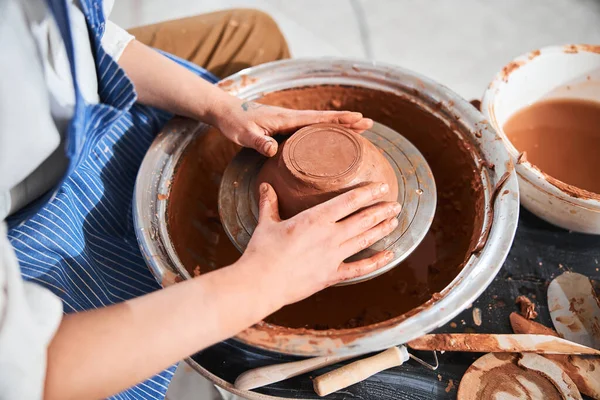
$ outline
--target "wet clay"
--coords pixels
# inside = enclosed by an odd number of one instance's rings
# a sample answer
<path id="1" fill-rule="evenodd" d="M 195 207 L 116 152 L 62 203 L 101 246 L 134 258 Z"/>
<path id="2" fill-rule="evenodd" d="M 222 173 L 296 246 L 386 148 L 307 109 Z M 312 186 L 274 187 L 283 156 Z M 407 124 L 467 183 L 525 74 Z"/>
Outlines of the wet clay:
<path id="1" fill-rule="evenodd" d="M 600 179 L 597 174 L 600 169 L 600 158 L 597 153 L 600 148 L 600 103 L 585 100 L 567 99 L 553 99 L 538 102 L 514 114 L 505 124 L 503 128 L 509 139 L 519 152 L 526 152 L 526 159 L 547 175 L 566 184 L 600 195 Z"/>
<path id="2" fill-rule="evenodd" d="M 524 316 L 513 311 L 509 316 L 512 329 L 515 334 L 525 334 L 548 335 L 558 337 L 559 336 L 554 330 L 534 321 L 530 320 Z"/>
<path id="3" fill-rule="evenodd" d="M 167 214 L 169 235 L 180 260 L 191 275 L 196 276 L 233 263 L 241 256 L 228 238 L 222 226 L 218 213 L 218 191 L 224 170 L 240 148 L 224 137 L 218 130 L 210 128 L 191 143 L 177 168 L 168 197 Z"/>
<path id="4" fill-rule="evenodd" d="M 479 171 L 465 143 L 443 121 L 409 101 L 392 93 L 354 87 L 318 86 L 271 93 L 258 100 L 263 103 L 297 109 L 312 109 L 323 110 L 340 109 L 357 111 L 399 132 L 419 149 L 432 169 L 437 189 L 437 207 L 432 226 L 424 240 L 410 256 L 396 268 L 374 279 L 355 285 L 328 288 L 298 303 L 284 307 L 266 319 L 267 322 L 291 328 L 336 329 L 369 325 L 402 315 L 426 302 L 448 285 L 460 271 L 477 243 L 481 232 L 484 204 Z M 176 172 L 170 191 L 167 210 L 170 236 L 181 261 L 192 275 L 195 270 L 203 273 L 233 263 L 240 255 L 224 232 L 217 215 L 218 186 L 226 166 L 239 149 L 214 130 L 210 130 L 189 145 Z"/>
<path id="5" fill-rule="evenodd" d="M 257 186 L 264 182 L 271 184 L 278 196 L 280 216 L 286 219 L 345 192 L 370 182 L 383 182 L 389 184 L 389 192 L 381 201 L 396 201 L 398 196 L 398 182 L 393 169 L 387 160 L 370 141 L 339 125 L 325 124 L 317 124 L 301 128 L 281 145 L 277 154 L 265 162 L 257 177 Z"/>
<path id="6" fill-rule="evenodd" d="M 516 298 L 515 302 L 520 308 L 520 312 L 522 316 L 526 318 L 531 320 L 537 318 L 538 314 L 535 310 L 535 305 L 527 296 L 521 295 Z"/>

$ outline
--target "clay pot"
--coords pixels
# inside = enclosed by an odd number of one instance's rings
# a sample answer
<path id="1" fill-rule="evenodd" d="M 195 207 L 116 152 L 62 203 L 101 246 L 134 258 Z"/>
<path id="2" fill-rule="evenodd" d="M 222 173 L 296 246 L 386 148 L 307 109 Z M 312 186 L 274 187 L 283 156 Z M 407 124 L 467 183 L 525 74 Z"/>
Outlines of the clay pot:
<path id="1" fill-rule="evenodd" d="M 316 124 L 300 129 L 282 144 L 278 153 L 264 164 L 257 177 L 257 186 L 264 182 L 271 184 L 278 196 L 280 214 L 283 219 L 290 218 L 299 213 L 345 192 L 370 182 L 384 182 L 389 184 L 390 191 L 383 201 L 396 201 L 398 196 L 398 183 L 395 173 L 388 161 L 370 141 L 348 129 L 334 124 Z"/>

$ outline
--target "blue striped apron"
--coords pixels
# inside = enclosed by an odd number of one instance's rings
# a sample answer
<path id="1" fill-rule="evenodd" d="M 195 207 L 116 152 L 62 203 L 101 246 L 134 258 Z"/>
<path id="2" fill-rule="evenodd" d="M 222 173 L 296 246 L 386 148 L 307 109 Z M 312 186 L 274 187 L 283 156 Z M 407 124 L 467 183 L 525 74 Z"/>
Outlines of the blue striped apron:
<path id="1" fill-rule="evenodd" d="M 105 22 L 101 0 L 81 0 L 81 6 L 86 18 L 94 52 L 99 85 L 100 104 L 85 104 L 77 85 L 73 44 L 69 24 L 67 4 L 65 0 L 47 0 L 61 32 L 70 62 L 76 94 L 75 112 L 68 131 L 65 151 L 70 161 L 66 175 L 55 189 L 9 219 L 9 240 L 15 249 L 24 279 L 35 282 L 49 289 L 62 299 L 65 312 L 70 313 L 106 306 L 148 293 L 159 288 L 141 256 L 133 229 L 131 208 L 134 185 L 139 166 L 152 140 L 170 117 L 167 113 L 137 104 L 133 85 L 124 72 L 112 58 L 106 54 L 101 45 Z M 116 399 L 163 399 L 174 371 L 173 366 L 154 377 L 112 398 Z M 217 77 L 186 61 L 166 55 L 214 84 Z"/>

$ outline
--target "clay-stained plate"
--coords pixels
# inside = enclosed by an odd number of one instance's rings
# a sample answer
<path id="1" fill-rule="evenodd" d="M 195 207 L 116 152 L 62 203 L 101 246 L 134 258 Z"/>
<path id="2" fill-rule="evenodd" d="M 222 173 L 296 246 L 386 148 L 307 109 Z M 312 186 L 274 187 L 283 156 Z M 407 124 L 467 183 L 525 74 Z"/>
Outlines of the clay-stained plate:
<path id="1" fill-rule="evenodd" d="M 578 390 L 582 393 L 596 399 L 600 400 L 600 357 L 593 357 L 574 355 L 548 355 L 546 357 L 555 362 L 565 371 L 577 386 Z M 552 335 L 558 337 L 558 334 L 552 329 L 534 321 L 529 320 L 519 314 L 513 312 L 510 315 L 510 321 L 513 331 L 517 334 L 533 334 Z"/>
<path id="2" fill-rule="evenodd" d="M 568 340 L 600 350 L 600 306 L 596 295 L 589 278 L 581 274 L 570 272 L 566 272 L 553 280 L 548 287 L 548 305 L 554 326 L 559 335 Z"/>
<path id="3" fill-rule="evenodd" d="M 398 227 L 390 234 L 370 247 L 350 258 L 351 261 L 363 259 L 385 250 L 394 252 L 394 258 L 385 266 L 369 274 L 342 282 L 338 285 L 358 283 L 375 277 L 386 272 L 408 257 L 423 239 L 430 227 L 434 217 L 437 199 L 435 183 L 431 169 L 418 149 L 400 134 L 376 121 L 372 128 L 361 135 L 366 138 L 377 147 L 390 163 L 397 177 L 399 190 L 398 201 L 402 206 Z M 225 230 L 233 244 L 243 253 L 258 222 L 258 208 L 255 192 L 255 179 L 266 158 L 252 149 L 242 149 L 229 165 L 225 171 L 219 192 L 219 214 Z"/>
<path id="4" fill-rule="evenodd" d="M 487 399 L 502 400 L 506 399 L 543 400 L 581 399 L 581 396 L 572 380 L 554 363 L 541 356 L 533 354 L 528 354 L 524 357 L 518 354 L 496 353 L 488 353 L 474 362 L 465 373 L 461 381 L 457 395 L 457 400 L 480 400 Z"/>
<path id="5" fill-rule="evenodd" d="M 529 370 L 537 372 L 551 381 L 563 396 L 567 399 L 583 399 L 575 384 L 565 371 L 562 370 L 561 367 L 554 362 L 541 356 L 530 353 L 524 353 L 518 361 L 518 365 Z"/>

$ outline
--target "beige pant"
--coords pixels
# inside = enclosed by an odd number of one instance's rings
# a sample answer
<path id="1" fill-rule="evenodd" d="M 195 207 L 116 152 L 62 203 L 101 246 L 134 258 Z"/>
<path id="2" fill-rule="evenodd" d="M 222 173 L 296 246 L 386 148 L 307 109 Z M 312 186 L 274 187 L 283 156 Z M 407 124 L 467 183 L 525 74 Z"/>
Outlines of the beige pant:
<path id="1" fill-rule="evenodd" d="M 248 9 L 233 9 L 206 14 L 130 29 L 131 33 L 141 42 L 190 61 L 206 69 L 221 78 L 228 76 L 245 68 L 290 57 L 288 46 L 278 26 L 271 17 L 260 11 Z"/>
<path id="2" fill-rule="evenodd" d="M 141 42 L 147 45 L 167 52 L 192 62 L 208 70 L 221 79 L 245 68 L 290 57 L 288 46 L 278 26 L 271 17 L 260 11 L 248 9 L 235 9 L 206 14 L 134 28 L 129 31 Z M 222 390 L 218 389 L 224 400 L 241 400 L 240 398 Z"/>

